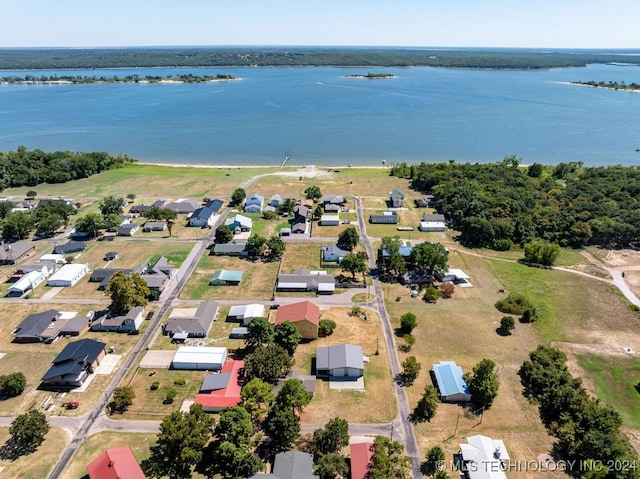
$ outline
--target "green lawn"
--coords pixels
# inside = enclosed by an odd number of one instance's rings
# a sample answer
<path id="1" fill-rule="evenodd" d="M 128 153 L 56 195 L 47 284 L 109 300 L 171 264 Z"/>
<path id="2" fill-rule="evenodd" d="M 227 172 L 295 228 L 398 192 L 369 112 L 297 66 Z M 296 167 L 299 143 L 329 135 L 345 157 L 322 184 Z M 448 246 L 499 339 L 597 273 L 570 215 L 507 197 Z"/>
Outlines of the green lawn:
<path id="1" fill-rule="evenodd" d="M 604 403 L 614 408 L 622 417 L 624 424 L 636 428 L 640 428 L 640 392 L 634 387 L 640 383 L 640 364 L 635 358 L 615 357 L 609 357 L 605 358 L 594 354 L 576 355 L 578 363 L 588 374 L 593 381 L 598 398 Z"/>

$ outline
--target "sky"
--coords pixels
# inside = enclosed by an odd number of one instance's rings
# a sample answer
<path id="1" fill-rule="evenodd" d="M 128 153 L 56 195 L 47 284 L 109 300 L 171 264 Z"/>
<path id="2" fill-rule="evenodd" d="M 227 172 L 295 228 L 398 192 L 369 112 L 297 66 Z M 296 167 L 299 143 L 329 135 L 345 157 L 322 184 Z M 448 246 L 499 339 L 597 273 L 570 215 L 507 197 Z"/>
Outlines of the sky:
<path id="1" fill-rule="evenodd" d="M 602 0 L 372 0 L 105 0 L 0 0 L 2 24 L 0 31 L 0 47 L 83 47 L 205 45 L 217 46 L 242 45 L 477 47 L 564 48 L 640 48 L 640 0 L 618 0 L 610 4 Z"/>

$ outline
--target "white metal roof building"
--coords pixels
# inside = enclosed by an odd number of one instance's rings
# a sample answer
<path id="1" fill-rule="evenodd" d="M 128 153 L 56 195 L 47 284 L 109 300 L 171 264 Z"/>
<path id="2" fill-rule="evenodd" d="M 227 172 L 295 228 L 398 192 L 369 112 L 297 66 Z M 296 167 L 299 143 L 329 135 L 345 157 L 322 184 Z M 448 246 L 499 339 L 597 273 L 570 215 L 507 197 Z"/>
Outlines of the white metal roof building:
<path id="1" fill-rule="evenodd" d="M 246 326 L 251 322 L 251 320 L 257 317 L 265 317 L 265 309 L 264 305 L 260 304 L 249 304 L 247 305 L 242 305 L 232 306 L 230 309 L 227 317 L 231 319 L 235 319 L 241 321 L 242 324 Z"/>
<path id="2" fill-rule="evenodd" d="M 469 479 L 506 479 L 505 468 L 508 464 L 510 458 L 503 441 L 482 435 L 475 435 L 467 438 L 467 444 L 460 444 L 460 450 L 466 471 Z"/>
<path id="3" fill-rule="evenodd" d="M 48 286 L 57 287 L 70 287 L 74 285 L 85 275 L 86 275 L 89 269 L 87 264 L 79 264 L 73 263 L 64 265 L 60 270 L 50 277 L 47 283 Z"/>
<path id="4" fill-rule="evenodd" d="M 225 362 L 227 357 L 228 352 L 226 347 L 208 347 L 186 346 L 181 346 L 177 350 L 171 363 L 171 369 L 201 370 L 220 370 Z"/>

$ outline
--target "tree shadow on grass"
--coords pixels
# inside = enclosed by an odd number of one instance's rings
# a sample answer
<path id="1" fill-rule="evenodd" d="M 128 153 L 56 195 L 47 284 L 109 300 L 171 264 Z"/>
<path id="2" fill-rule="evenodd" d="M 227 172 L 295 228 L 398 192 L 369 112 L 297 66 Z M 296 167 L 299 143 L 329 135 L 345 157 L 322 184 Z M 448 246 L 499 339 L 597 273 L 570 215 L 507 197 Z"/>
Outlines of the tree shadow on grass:
<path id="1" fill-rule="evenodd" d="M 0 460 L 5 460 L 14 461 L 18 459 L 23 456 L 31 454 L 37 450 L 37 446 L 26 447 L 17 443 L 10 437 L 0 448 Z"/>

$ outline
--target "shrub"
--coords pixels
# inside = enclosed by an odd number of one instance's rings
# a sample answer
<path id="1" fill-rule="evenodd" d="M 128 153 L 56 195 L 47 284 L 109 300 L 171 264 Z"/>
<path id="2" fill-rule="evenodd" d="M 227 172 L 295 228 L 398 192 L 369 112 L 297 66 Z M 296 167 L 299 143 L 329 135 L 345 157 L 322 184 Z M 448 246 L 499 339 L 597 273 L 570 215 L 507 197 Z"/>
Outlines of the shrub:
<path id="1" fill-rule="evenodd" d="M 423 296 L 423 300 L 429 303 L 434 303 L 439 299 L 441 295 L 440 291 L 436 288 L 432 286 L 425 288 L 425 291 Z"/>
<path id="2" fill-rule="evenodd" d="M 336 327 L 336 323 L 334 321 L 326 319 L 321 319 L 319 322 L 319 332 L 320 336 L 330 336 L 334 331 Z"/>
<path id="3" fill-rule="evenodd" d="M 157 390 L 159 387 L 159 383 L 160 382 L 156 381 L 152 383 L 150 387 L 150 390 Z"/>
<path id="4" fill-rule="evenodd" d="M 495 307 L 502 313 L 514 315 L 522 315 L 528 309 L 533 308 L 533 306 L 526 297 L 526 296 L 520 293 L 510 292 L 506 298 L 499 300 L 495 303 Z"/>
<path id="5" fill-rule="evenodd" d="M 410 334 L 417 325 L 417 319 L 414 313 L 408 312 L 401 316 L 400 321 L 401 319 L 401 330 L 403 333 Z"/>
<path id="6" fill-rule="evenodd" d="M 452 282 L 444 282 L 439 284 L 439 290 L 442 298 L 447 299 L 448 299 L 454 294 L 455 290 L 455 288 Z"/>
<path id="7" fill-rule="evenodd" d="M 531 323 L 536 321 L 537 319 L 537 312 L 535 308 L 531 307 L 532 308 L 528 308 L 524 311 L 520 320 L 523 323 Z"/>
<path id="8" fill-rule="evenodd" d="M 510 250 L 513 244 L 511 240 L 507 239 L 497 239 L 493 241 L 491 245 L 491 249 L 498 251 L 506 251 Z"/>
<path id="9" fill-rule="evenodd" d="M 186 384 L 186 380 L 184 378 L 180 377 L 181 378 L 176 378 L 174 381 L 174 385 L 180 386 L 184 386 Z"/>
<path id="10" fill-rule="evenodd" d="M 177 393 L 175 390 L 171 389 L 166 394 L 163 403 L 166 404 L 172 404 Z"/>
<path id="11" fill-rule="evenodd" d="M 501 320 L 500 326 L 499 329 L 501 334 L 506 335 L 510 335 L 515 326 L 515 319 L 511 316 L 504 316 Z"/>
<path id="12" fill-rule="evenodd" d="M 17 372 L 4 375 L 0 376 L 0 398 L 7 398 L 19 396 L 23 392 L 26 387 L 27 383 L 26 378 L 22 372 Z"/>
<path id="13" fill-rule="evenodd" d="M 411 334 L 405 334 L 402 339 L 406 342 L 405 343 L 399 346 L 400 351 L 406 353 L 410 352 L 412 348 L 415 343 L 415 337 Z"/>

